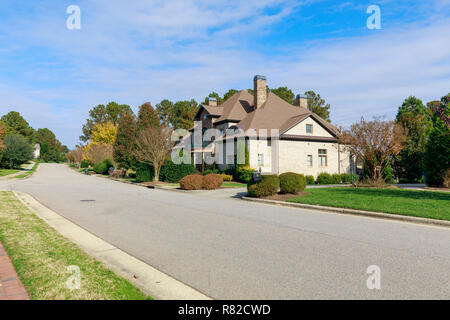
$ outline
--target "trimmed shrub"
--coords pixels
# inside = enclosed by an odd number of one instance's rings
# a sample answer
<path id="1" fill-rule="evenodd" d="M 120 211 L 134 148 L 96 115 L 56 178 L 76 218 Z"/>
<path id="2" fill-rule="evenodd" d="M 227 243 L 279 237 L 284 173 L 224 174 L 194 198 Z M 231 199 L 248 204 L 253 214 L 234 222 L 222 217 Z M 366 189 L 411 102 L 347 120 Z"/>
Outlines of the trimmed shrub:
<path id="1" fill-rule="evenodd" d="M 90 161 L 85 159 L 86 160 L 83 160 L 80 164 L 80 168 L 90 168 L 88 167 L 92 164 L 91 163 Z"/>
<path id="2" fill-rule="evenodd" d="M 150 182 L 154 180 L 155 174 L 154 168 L 153 166 L 146 163 L 140 163 L 136 165 L 136 173 L 135 178 L 136 176 L 136 182 Z"/>
<path id="3" fill-rule="evenodd" d="M 277 175 L 262 175 L 262 179 L 260 182 L 254 183 L 253 182 L 248 184 L 247 189 L 248 191 L 248 195 L 252 197 L 263 197 L 273 195 L 277 193 L 280 186 L 280 181 Z"/>
<path id="4" fill-rule="evenodd" d="M 341 182 L 341 175 L 339 174 L 333 174 L 332 177 L 332 183 L 335 184 L 340 184 Z"/>
<path id="5" fill-rule="evenodd" d="M 176 183 L 180 181 L 184 177 L 188 175 L 196 174 L 197 170 L 195 169 L 194 165 L 190 164 L 174 164 L 170 159 L 161 167 L 160 174 L 160 180 L 165 182 Z"/>
<path id="6" fill-rule="evenodd" d="M 220 175 L 222 176 L 223 181 L 232 181 L 233 177 L 232 175 L 224 174 Z"/>
<path id="7" fill-rule="evenodd" d="M 333 179 L 331 175 L 328 173 L 323 172 L 319 174 L 317 178 L 317 184 L 331 184 L 333 183 Z"/>
<path id="8" fill-rule="evenodd" d="M 305 176 L 305 177 L 307 185 L 314 185 L 315 183 L 315 181 L 314 176 L 310 175 L 309 175 Z"/>
<path id="9" fill-rule="evenodd" d="M 105 160 L 97 164 L 93 167 L 94 172 L 97 174 L 108 175 L 109 173 L 109 169 L 114 166 L 113 165 L 112 163 L 109 159 L 105 159 Z"/>
<path id="10" fill-rule="evenodd" d="M 351 175 L 348 173 L 344 173 L 340 175 L 341 181 L 342 183 L 347 184 L 351 182 Z"/>
<path id="11" fill-rule="evenodd" d="M 220 174 L 210 173 L 212 174 L 208 174 L 203 177 L 203 181 L 202 188 L 206 190 L 211 190 L 218 189 L 223 183 L 223 179 L 221 175 Z"/>
<path id="12" fill-rule="evenodd" d="M 220 171 L 217 169 L 207 169 L 201 174 L 205 176 L 205 175 L 210 174 L 220 174 Z"/>
<path id="13" fill-rule="evenodd" d="M 306 180 L 304 176 L 299 174 L 290 172 L 285 172 L 287 173 L 284 173 L 279 176 L 280 186 L 280 193 L 287 194 L 285 193 L 290 193 L 295 194 L 301 191 L 303 191 L 306 185 Z"/>
<path id="14" fill-rule="evenodd" d="M 203 176 L 198 174 L 191 174 L 193 175 L 188 175 L 184 177 L 180 180 L 180 187 L 185 190 L 198 190 L 202 189 L 203 183 Z"/>
<path id="15" fill-rule="evenodd" d="M 249 183 L 251 180 L 251 175 L 255 170 L 249 167 L 243 166 L 238 166 L 235 171 L 234 176 L 235 180 L 240 181 L 244 183 Z"/>

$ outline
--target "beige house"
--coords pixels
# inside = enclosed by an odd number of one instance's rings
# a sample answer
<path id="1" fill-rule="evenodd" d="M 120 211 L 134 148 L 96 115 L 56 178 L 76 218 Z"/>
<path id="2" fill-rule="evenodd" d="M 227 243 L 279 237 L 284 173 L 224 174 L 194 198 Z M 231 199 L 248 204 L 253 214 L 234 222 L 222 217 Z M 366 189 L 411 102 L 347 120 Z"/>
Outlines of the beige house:
<path id="1" fill-rule="evenodd" d="M 286 172 L 295 172 L 316 177 L 320 172 L 335 173 L 348 173 L 350 168 L 349 154 L 338 141 L 339 132 L 337 128 L 308 109 L 306 96 L 297 95 L 296 104 L 292 105 L 266 89 L 266 78 L 262 76 L 254 76 L 254 96 L 244 90 L 236 93 L 221 105 L 217 105 L 216 99 L 210 98 L 207 103 L 201 106 L 195 117 L 195 124 L 187 138 L 193 147 L 191 151 L 193 161 L 199 167 L 205 168 L 206 157 L 213 158 L 221 170 L 234 165 L 238 148 L 236 141 L 243 141 L 248 150 L 250 167 L 263 172 L 279 174 Z M 194 138 L 195 132 L 202 133 L 209 129 L 216 129 L 214 134 L 200 134 L 201 143 L 194 144 Z"/>

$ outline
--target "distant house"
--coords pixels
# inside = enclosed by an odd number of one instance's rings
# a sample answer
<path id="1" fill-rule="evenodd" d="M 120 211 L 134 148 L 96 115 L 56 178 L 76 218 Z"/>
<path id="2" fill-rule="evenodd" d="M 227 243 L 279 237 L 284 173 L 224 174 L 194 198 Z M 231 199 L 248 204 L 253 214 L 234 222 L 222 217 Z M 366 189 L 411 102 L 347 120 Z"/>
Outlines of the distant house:
<path id="1" fill-rule="evenodd" d="M 284 172 L 294 172 L 317 176 L 320 172 L 337 173 L 348 173 L 350 168 L 349 154 L 339 142 L 339 130 L 334 126 L 311 111 L 308 107 L 307 97 L 297 94 L 296 104 L 292 105 L 266 89 L 266 78 L 262 76 L 254 76 L 254 95 L 245 90 L 237 92 L 219 106 L 215 98 L 210 98 L 206 104 L 201 105 L 194 119 L 194 126 L 191 130 L 191 134 L 185 138 L 192 140 L 194 147 L 191 151 L 193 162 L 198 168 L 204 168 L 205 155 L 213 155 L 220 154 L 219 168 L 224 169 L 233 165 L 233 160 L 237 151 L 226 147 L 231 140 L 236 139 L 236 135 L 230 133 L 230 129 L 245 131 L 245 144 L 249 153 L 249 166 L 264 173 L 271 173 L 280 174 Z M 208 128 L 218 129 L 219 137 L 203 138 L 201 145 L 196 147 L 193 143 L 195 130 L 204 132 Z"/>
<path id="2" fill-rule="evenodd" d="M 37 142 L 34 146 L 34 152 L 33 150 L 34 158 L 34 159 L 38 159 L 40 156 L 40 144 L 38 143 Z"/>

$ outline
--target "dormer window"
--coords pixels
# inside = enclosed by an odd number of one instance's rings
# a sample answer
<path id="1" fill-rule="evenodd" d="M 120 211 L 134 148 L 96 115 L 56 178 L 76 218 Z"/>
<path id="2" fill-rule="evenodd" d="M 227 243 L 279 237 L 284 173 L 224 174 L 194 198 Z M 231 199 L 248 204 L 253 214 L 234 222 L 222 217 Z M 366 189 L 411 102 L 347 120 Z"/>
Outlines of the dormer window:
<path id="1" fill-rule="evenodd" d="M 306 124 L 306 133 L 311 134 L 313 133 L 313 125 L 311 124 Z"/>

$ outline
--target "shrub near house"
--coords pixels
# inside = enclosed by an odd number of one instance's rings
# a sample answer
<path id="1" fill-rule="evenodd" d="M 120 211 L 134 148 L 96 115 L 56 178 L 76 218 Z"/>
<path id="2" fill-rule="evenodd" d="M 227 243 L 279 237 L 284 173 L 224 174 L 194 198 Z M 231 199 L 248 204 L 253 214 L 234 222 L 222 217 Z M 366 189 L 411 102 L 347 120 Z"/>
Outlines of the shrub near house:
<path id="1" fill-rule="evenodd" d="M 203 181 L 203 176 L 198 174 L 194 174 L 192 175 L 188 175 L 184 177 L 180 180 L 180 185 L 181 189 L 186 190 L 198 190 L 202 189 Z"/>
<path id="2" fill-rule="evenodd" d="M 280 178 L 276 175 L 263 175 L 260 182 L 255 183 L 251 182 L 248 184 L 247 189 L 249 196 L 254 197 L 261 197 L 275 195 L 280 187 Z"/>
<path id="3" fill-rule="evenodd" d="M 291 193 L 291 194 L 295 194 L 304 190 L 306 185 L 306 180 L 304 176 L 300 174 L 289 172 L 285 173 L 284 173 L 279 176 L 280 184 L 280 192 L 284 194 Z"/>
<path id="4" fill-rule="evenodd" d="M 202 190 L 200 189 L 209 190 L 214 190 L 219 188 L 223 183 L 223 179 L 221 175 L 212 173 L 213 174 L 208 174 L 204 176 L 197 174 L 190 175 L 183 177 L 180 181 L 180 185 L 181 189 L 186 190 Z"/>

